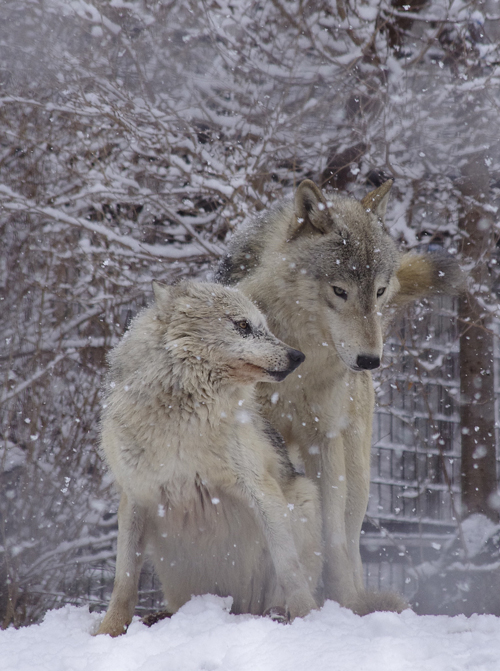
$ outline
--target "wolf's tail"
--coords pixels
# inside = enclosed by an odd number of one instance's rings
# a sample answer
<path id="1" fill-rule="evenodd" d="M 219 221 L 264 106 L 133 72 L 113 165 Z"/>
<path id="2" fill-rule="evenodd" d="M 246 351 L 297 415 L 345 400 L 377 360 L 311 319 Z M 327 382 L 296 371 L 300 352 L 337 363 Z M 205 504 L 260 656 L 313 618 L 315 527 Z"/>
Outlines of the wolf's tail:
<path id="1" fill-rule="evenodd" d="M 398 291 L 391 300 L 390 306 L 394 308 L 402 308 L 414 301 L 435 295 L 458 295 L 465 287 L 465 275 L 455 258 L 445 254 L 437 253 L 418 254 L 410 252 L 402 256 L 397 272 L 397 276 L 400 286 Z"/>

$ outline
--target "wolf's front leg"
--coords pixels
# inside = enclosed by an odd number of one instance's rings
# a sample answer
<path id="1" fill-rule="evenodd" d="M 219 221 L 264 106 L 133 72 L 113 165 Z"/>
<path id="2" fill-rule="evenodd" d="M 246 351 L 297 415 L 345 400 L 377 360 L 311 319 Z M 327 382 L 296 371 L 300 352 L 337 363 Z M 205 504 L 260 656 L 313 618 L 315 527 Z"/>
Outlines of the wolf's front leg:
<path id="1" fill-rule="evenodd" d="M 138 585 L 143 558 L 145 543 L 145 514 L 122 492 L 118 514 L 118 536 L 116 569 L 114 585 L 109 607 L 97 633 L 102 634 L 108 634 L 114 637 L 124 633 L 131 622 L 137 600 Z"/>
<path id="2" fill-rule="evenodd" d="M 275 569 L 278 582 L 284 594 L 287 609 L 291 619 L 305 616 L 313 609 L 317 608 L 317 604 L 312 594 L 299 559 L 293 536 L 290 518 L 290 511 L 279 484 L 270 476 L 266 474 L 261 481 L 244 483 L 256 507 L 263 526 L 264 533 Z"/>
<path id="3" fill-rule="evenodd" d="M 364 404 L 360 403 L 352 414 L 351 421 L 342 434 L 344 444 L 347 479 L 347 501 L 345 513 L 345 523 L 349 561 L 357 593 L 356 599 L 345 604 L 359 614 L 365 614 L 376 611 L 391 611 L 400 612 L 409 606 L 406 601 L 396 593 L 386 592 L 366 591 L 363 579 L 363 571 L 360 550 L 360 537 L 362 524 L 368 505 L 370 482 L 370 458 L 372 413 L 366 413 L 366 408 L 374 405 L 365 403 L 365 413 L 361 409 Z M 362 398 L 361 394 L 357 397 Z"/>
<path id="4" fill-rule="evenodd" d="M 356 601 L 358 589 L 358 581 L 354 575 L 357 567 L 353 567 L 348 546 L 348 540 L 346 528 L 346 508 L 348 501 L 347 472 L 344 454 L 344 444 L 340 435 L 330 441 L 321 451 L 319 462 L 319 482 L 323 525 L 324 551 L 323 577 L 325 598 L 335 600 L 345 607 Z"/>
<path id="5" fill-rule="evenodd" d="M 368 505 L 370 485 L 370 460 L 372 413 L 362 413 L 360 410 L 342 434 L 347 474 L 347 496 L 345 514 L 345 522 L 348 553 L 356 587 L 360 594 L 364 592 L 363 571 L 360 550 L 360 541 L 361 529 Z"/>

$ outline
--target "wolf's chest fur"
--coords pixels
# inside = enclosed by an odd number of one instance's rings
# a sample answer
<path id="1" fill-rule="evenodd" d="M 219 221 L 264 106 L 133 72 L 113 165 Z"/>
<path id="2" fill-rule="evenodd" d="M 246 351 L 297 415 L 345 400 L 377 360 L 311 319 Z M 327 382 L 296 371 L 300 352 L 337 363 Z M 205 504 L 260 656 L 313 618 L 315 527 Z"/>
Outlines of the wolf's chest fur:
<path id="1" fill-rule="evenodd" d="M 235 472 L 239 453 L 252 441 L 254 409 L 253 400 L 248 398 L 248 393 L 239 393 L 236 389 L 231 402 L 209 404 L 197 401 L 191 396 L 188 403 L 182 396 L 166 400 L 156 395 L 145 395 L 134 403 L 113 422 L 114 440 L 117 441 L 115 454 L 123 487 L 129 479 L 129 474 L 133 474 L 133 480 L 138 496 L 151 502 L 169 501 L 177 503 L 198 497 L 200 484 L 207 487 L 230 488 L 236 485 Z"/>

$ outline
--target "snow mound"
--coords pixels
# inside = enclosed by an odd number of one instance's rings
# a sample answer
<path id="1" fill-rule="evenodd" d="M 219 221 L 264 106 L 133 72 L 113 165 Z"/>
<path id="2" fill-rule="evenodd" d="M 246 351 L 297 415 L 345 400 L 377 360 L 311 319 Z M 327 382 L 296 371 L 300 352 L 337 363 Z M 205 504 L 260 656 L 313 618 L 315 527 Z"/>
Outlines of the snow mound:
<path id="1" fill-rule="evenodd" d="M 366 671 L 427 671 L 432 668 L 441 671 L 498 671 L 500 662 L 500 619 L 490 615 L 462 616 L 419 616 L 408 610 L 401 614 L 375 613 L 361 618 L 329 601 L 322 609 L 290 625 L 281 625 L 268 619 L 244 615 L 237 616 L 229 614 L 230 600 L 211 596 L 195 597 L 169 620 L 164 620 L 147 629 L 136 617 L 125 635 L 116 639 L 105 636 L 93 637 L 102 616 L 86 609 L 69 606 L 48 613 L 41 624 L 17 630 L 11 628 L 0 632 L 1 667 L 3 671 L 304 671 L 346 671 L 351 668 Z"/>

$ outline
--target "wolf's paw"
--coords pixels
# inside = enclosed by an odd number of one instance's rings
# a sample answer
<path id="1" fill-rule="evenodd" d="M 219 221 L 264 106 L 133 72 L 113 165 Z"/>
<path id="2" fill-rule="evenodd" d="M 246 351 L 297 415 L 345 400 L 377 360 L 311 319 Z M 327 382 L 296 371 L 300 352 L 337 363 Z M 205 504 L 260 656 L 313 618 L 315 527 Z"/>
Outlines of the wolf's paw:
<path id="1" fill-rule="evenodd" d="M 161 611 L 147 615 L 142 618 L 142 623 L 149 627 L 164 619 L 172 617 L 172 613 L 165 611 Z"/>
<path id="2" fill-rule="evenodd" d="M 409 604 L 405 601 L 401 595 L 393 592 L 380 592 L 367 590 L 358 594 L 358 595 L 349 606 L 355 613 L 362 616 L 373 612 L 386 611 L 401 613 L 404 610 L 410 608 Z"/>
<path id="3" fill-rule="evenodd" d="M 290 617 L 290 621 L 292 621 L 297 617 L 304 617 L 310 613 L 310 612 L 318 607 L 316 602 L 309 591 L 298 591 L 290 596 L 287 601 L 287 605 Z"/>
<path id="4" fill-rule="evenodd" d="M 264 617 L 268 617 L 274 621 L 283 624 L 288 624 L 290 621 L 290 615 L 285 608 L 281 607 L 269 607 L 263 614 Z"/>
<path id="5" fill-rule="evenodd" d="M 125 633 L 126 633 L 130 620 L 108 612 L 100 625 L 96 635 L 106 634 L 112 637 L 116 637 Z"/>

